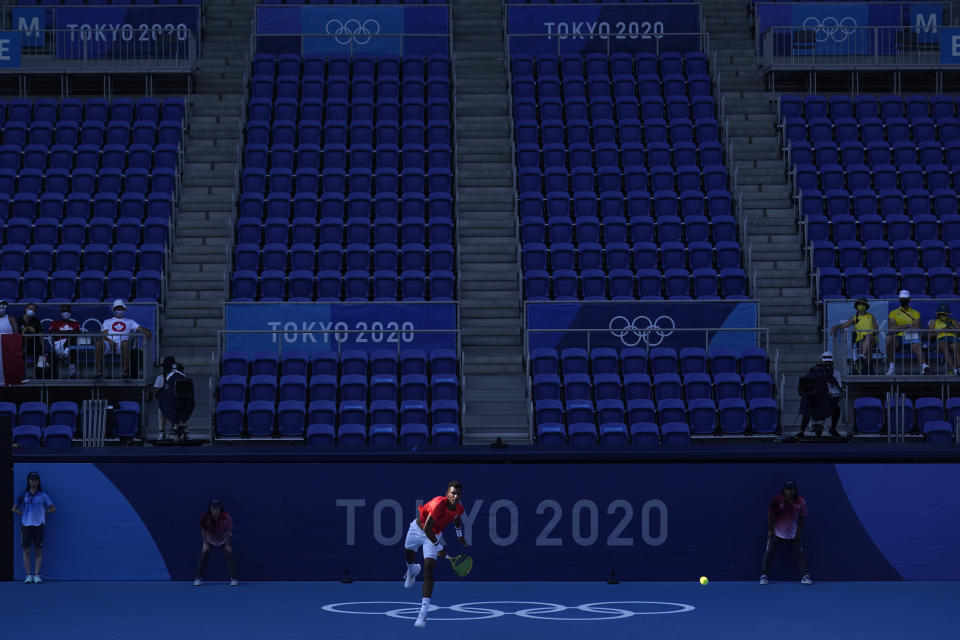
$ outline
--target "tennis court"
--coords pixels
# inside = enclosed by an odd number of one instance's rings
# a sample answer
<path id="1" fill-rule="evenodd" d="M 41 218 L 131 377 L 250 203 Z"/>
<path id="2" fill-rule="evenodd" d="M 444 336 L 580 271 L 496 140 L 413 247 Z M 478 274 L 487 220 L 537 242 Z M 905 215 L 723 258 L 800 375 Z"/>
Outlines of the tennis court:
<path id="1" fill-rule="evenodd" d="M 419 603 L 419 585 L 407 591 L 397 582 L 253 582 L 230 588 L 225 582 L 209 582 L 201 588 L 186 582 L 47 582 L 41 585 L 0 583 L 0 613 L 9 620 L 28 621 L 31 639 L 157 639 L 223 637 L 239 640 L 277 638 L 390 639 L 436 637 L 509 640 L 517 639 L 570 640 L 601 633 L 610 638 L 719 639 L 788 639 L 833 638 L 882 640 L 956 637 L 955 604 L 960 596 L 959 582 L 824 582 L 805 587 L 797 582 L 775 582 L 766 587 L 744 582 L 713 582 L 704 588 L 695 582 L 635 582 L 610 585 L 600 582 L 471 582 L 467 579 L 438 581 L 426 631 L 412 627 Z"/>

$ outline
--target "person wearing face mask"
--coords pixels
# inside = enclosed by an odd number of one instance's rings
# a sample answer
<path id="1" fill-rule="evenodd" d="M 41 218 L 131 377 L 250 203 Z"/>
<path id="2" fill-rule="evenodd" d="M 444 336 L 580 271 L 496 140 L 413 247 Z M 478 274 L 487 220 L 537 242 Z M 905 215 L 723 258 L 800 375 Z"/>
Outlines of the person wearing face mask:
<path id="1" fill-rule="evenodd" d="M 930 368 L 925 359 L 922 350 L 919 330 L 921 316 L 920 312 L 910 306 L 910 292 L 902 289 L 899 294 L 899 307 L 890 312 L 888 316 L 888 331 L 886 335 L 886 352 L 888 364 L 886 375 L 895 375 L 895 353 L 903 345 L 909 345 L 912 353 L 921 364 L 921 375 L 929 372 Z"/>
<path id="2" fill-rule="evenodd" d="M 37 305 L 33 303 L 28 303 L 25 308 L 23 315 L 19 321 L 21 334 L 24 336 L 24 352 L 26 360 L 35 362 L 37 369 L 42 370 L 46 367 L 46 363 L 42 347 L 42 339 L 40 335 L 43 331 L 38 313 L 38 309 Z"/>
<path id="3" fill-rule="evenodd" d="M 938 306 L 936 317 L 928 322 L 928 329 L 934 332 L 938 350 L 943 354 L 947 368 L 947 373 L 960 374 L 960 343 L 958 343 L 958 332 L 960 325 L 953 317 L 948 303 L 942 303 Z"/>
<path id="4" fill-rule="evenodd" d="M 122 377 L 130 378 L 130 336 L 137 332 L 142 333 L 149 340 L 152 336 L 152 332 L 144 327 L 140 326 L 135 320 L 125 317 L 126 307 L 123 301 L 118 299 L 113 302 L 113 317 L 104 320 L 102 324 L 101 339 L 96 343 L 95 354 L 96 378 L 103 378 L 103 360 L 104 352 L 111 353 L 120 353 L 122 360 Z"/>
<path id="5" fill-rule="evenodd" d="M 53 342 L 54 364 L 59 372 L 54 375 L 62 377 L 60 372 L 68 370 L 71 378 L 77 378 L 76 365 L 70 359 L 70 349 L 76 346 L 76 340 L 69 336 L 79 336 L 81 329 L 80 324 L 72 317 L 70 305 L 65 304 L 61 306 L 60 317 L 52 322 L 49 329 L 50 333 L 63 337 L 55 337 Z"/>
<path id="6" fill-rule="evenodd" d="M 853 334 L 854 358 L 853 373 L 857 375 L 871 375 L 873 349 L 875 337 L 878 327 L 876 319 L 868 310 L 870 305 L 865 298 L 861 297 L 855 301 L 855 315 L 845 322 L 831 327 L 831 332 L 834 337 L 841 331 L 850 327 L 854 328 Z"/>
<path id="7" fill-rule="evenodd" d="M 0 300 L 0 335 L 7 334 L 14 334 L 19 333 L 17 324 L 14 318 L 7 313 L 8 303 L 4 300 Z"/>
<path id="8" fill-rule="evenodd" d="M 801 377 L 798 384 L 798 392 L 801 397 L 800 412 L 803 418 L 799 434 L 802 438 L 812 419 L 814 423 L 814 433 L 818 436 L 822 435 L 823 423 L 828 417 L 832 420 L 829 432 L 832 437 L 838 438 L 842 437 L 837 428 L 840 415 L 840 397 L 842 393 L 842 383 L 839 373 L 834 370 L 833 352 L 825 351 L 821 357 L 821 361 L 809 370 L 807 374 Z"/>

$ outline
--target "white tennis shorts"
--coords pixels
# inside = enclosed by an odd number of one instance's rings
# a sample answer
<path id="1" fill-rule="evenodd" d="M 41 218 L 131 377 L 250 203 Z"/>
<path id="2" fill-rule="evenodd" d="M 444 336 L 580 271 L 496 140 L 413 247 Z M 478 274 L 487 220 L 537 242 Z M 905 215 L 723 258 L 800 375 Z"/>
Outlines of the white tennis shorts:
<path id="1" fill-rule="evenodd" d="M 410 524 L 405 541 L 405 549 L 413 551 L 418 551 L 422 545 L 424 558 L 438 559 L 438 555 L 439 547 L 430 541 L 423 530 L 419 527 L 415 519 Z M 440 546 L 444 545 L 442 535 L 438 535 L 437 539 Z"/>

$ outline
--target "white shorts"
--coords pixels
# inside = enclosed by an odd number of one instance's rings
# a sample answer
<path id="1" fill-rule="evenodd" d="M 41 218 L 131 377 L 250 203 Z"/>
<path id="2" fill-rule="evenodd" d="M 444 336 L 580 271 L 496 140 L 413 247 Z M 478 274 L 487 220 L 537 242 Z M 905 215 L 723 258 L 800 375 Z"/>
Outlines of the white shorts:
<path id="1" fill-rule="evenodd" d="M 415 551 L 419 550 L 422 545 L 424 558 L 428 558 L 437 559 L 438 555 L 439 547 L 430 541 L 423 530 L 418 526 L 416 519 L 410 523 L 405 542 L 405 549 Z M 443 546 L 443 540 L 442 535 L 438 535 L 437 540 L 441 547 Z"/>
<path id="2" fill-rule="evenodd" d="M 105 349 L 105 353 L 121 353 L 122 344 L 127 341 L 126 340 L 119 342 L 116 341 L 111 338 L 106 338 L 105 341 L 106 344 Z"/>

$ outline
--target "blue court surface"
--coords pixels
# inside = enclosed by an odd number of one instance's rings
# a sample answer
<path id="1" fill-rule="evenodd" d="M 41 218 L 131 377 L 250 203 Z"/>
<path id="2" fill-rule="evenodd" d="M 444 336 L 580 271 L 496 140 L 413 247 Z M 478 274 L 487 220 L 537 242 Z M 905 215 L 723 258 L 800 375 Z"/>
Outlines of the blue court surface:
<path id="1" fill-rule="evenodd" d="M 745 582 L 711 583 L 704 588 L 696 582 L 634 582 L 609 585 L 602 583 L 470 582 L 466 580 L 437 582 L 433 601 L 439 608 L 429 615 L 426 631 L 412 627 L 419 603 L 419 586 L 406 591 L 399 582 L 359 582 L 347 585 L 329 582 L 260 582 L 231 587 L 222 582 L 209 582 L 201 588 L 185 582 L 47 582 L 41 585 L 0 583 L 0 616 L 12 623 L 10 638 L 26 633 L 32 639 L 124 639 L 228 638 L 232 640 L 298 638 L 393 640 L 403 638 L 449 637 L 457 640 L 484 639 L 580 640 L 601 633 L 609 638 L 724 639 L 913 639 L 957 637 L 956 603 L 960 597 L 960 583 L 838 582 L 802 586 L 799 582 L 775 582 L 765 587 Z"/>

